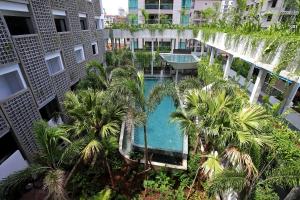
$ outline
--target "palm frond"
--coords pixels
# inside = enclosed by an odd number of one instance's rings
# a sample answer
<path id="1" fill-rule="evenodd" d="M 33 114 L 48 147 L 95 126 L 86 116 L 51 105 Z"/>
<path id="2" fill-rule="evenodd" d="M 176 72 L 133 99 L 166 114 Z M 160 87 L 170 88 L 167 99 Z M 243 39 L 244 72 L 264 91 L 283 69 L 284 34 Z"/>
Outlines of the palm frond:
<path id="1" fill-rule="evenodd" d="M 204 156 L 208 158 L 207 159 L 202 165 L 203 173 L 209 177 L 210 178 L 212 178 L 223 171 L 224 169 L 225 168 L 221 165 L 220 160 L 218 156 L 218 152 L 214 151 L 209 154 L 210 155 Z"/>
<path id="2" fill-rule="evenodd" d="M 247 184 L 247 180 L 245 174 L 242 172 L 237 172 L 233 170 L 224 170 L 224 171 L 218 174 L 212 179 L 209 181 L 207 187 L 204 189 L 206 190 L 209 197 L 212 197 L 218 194 L 222 194 L 224 192 L 229 190 L 233 190 L 237 192 L 240 192 Z"/>
<path id="3" fill-rule="evenodd" d="M 4 179 L 0 182 L 0 195 L 1 199 L 5 199 L 16 191 L 21 186 L 25 186 L 28 182 L 38 178 L 39 177 L 46 173 L 50 168 L 35 164 L 28 166 L 26 169 L 16 172 Z"/>
<path id="4" fill-rule="evenodd" d="M 242 169 L 247 173 L 247 177 L 251 178 L 249 177 L 257 176 L 258 172 L 254 164 L 253 164 L 251 156 L 249 154 L 241 152 L 238 148 L 234 147 L 230 147 L 225 150 L 225 156 L 233 166 L 234 167 L 239 171 L 241 169 Z"/>

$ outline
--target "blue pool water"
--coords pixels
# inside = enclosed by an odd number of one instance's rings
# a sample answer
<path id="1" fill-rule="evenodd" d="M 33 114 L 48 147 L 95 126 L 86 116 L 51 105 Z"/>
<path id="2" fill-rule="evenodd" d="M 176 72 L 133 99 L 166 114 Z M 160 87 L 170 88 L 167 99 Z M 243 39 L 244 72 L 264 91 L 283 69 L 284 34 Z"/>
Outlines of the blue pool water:
<path id="1" fill-rule="evenodd" d="M 193 57 L 195 56 L 188 54 L 185 55 L 181 54 L 160 54 L 165 61 L 175 63 L 194 63 L 198 61 Z"/>
<path id="2" fill-rule="evenodd" d="M 169 97 L 165 97 L 155 110 L 155 111 L 149 114 L 147 124 L 147 128 L 148 148 L 151 149 L 161 150 L 175 152 L 183 152 L 183 135 L 178 124 L 176 123 L 170 122 L 170 114 L 176 110 L 173 100 Z M 140 147 L 144 147 L 144 134 L 143 127 L 136 127 L 134 133 L 134 144 Z M 152 88 L 158 81 L 157 79 L 145 79 L 145 95 L 148 96 Z"/>

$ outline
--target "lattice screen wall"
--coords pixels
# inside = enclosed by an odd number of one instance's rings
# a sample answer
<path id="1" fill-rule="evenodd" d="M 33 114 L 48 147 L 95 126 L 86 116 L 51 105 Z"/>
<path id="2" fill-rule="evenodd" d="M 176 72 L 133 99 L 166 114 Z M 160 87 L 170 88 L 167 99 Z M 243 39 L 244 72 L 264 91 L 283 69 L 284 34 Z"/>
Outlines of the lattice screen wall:
<path id="1" fill-rule="evenodd" d="M 3 17 L 1 15 L 0 18 L 0 65 L 8 63 L 18 62 L 18 60 L 15 52 L 13 46 L 12 42 L 10 38 L 9 33 L 6 28 Z"/>
<path id="2" fill-rule="evenodd" d="M 31 86 L 32 91 L 39 106 L 44 105 L 54 98 L 55 94 L 46 64 L 44 55 L 42 47 L 39 40 L 38 35 L 34 34 L 36 35 L 31 35 L 18 37 L 14 37 L 14 43 L 20 58 L 24 70 L 28 76 L 28 80 Z"/>
<path id="3" fill-rule="evenodd" d="M 10 127 L 6 119 L 5 120 L 5 116 L 4 116 L 2 111 L 0 109 L 0 137 L 9 131 Z"/>
<path id="4" fill-rule="evenodd" d="M 33 97 L 29 90 L 20 93 L 10 98 L 5 102 L 1 106 L 4 113 L 6 117 L 9 121 L 16 136 L 19 143 L 27 155 L 30 157 L 31 154 L 37 150 L 37 146 L 36 146 L 34 137 L 32 133 L 33 126 L 33 122 L 41 119 L 41 117 L 33 98 Z"/>
<path id="5" fill-rule="evenodd" d="M 12 63 L 18 63 L 28 87 L 28 89 L 20 92 L 0 103 L 0 135 L 8 132 L 11 127 L 19 143 L 29 158 L 36 149 L 32 128 L 33 122 L 41 118 L 39 109 L 51 100 L 57 96 L 60 103 L 62 102 L 66 91 L 70 90 L 70 86 L 74 84 L 86 75 L 85 66 L 88 61 L 92 59 L 101 60 L 103 58 L 104 48 L 102 50 L 103 38 L 100 30 L 95 30 L 95 12 L 98 17 L 101 11 L 97 9 L 100 1 L 96 0 L 92 3 L 85 0 L 29 0 L 29 7 L 32 12 L 32 20 L 37 33 L 28 35 L 16 36 L 11 37 L 4 21 L 3 17 L 0 12 L 0 66 Z M 60 51 L 61 53 L 64 65 L 64 71 L 50 77 L 45 60 L 45 53 Z M 57 33 L 53 17 L 51 13 L 51 9 L 66 10 L 70 31 L 62 33 Z M 78 65 L 75 59 L 74 45 L 82 44 L 84 48 L 86 60 Z M 88 18 L 89 30 L 81 30 L 78 13 L 83 12 L 87 14 Z M 99 54 L 93 56 L 91 43 L 96 41 L 98 42 Z"/>

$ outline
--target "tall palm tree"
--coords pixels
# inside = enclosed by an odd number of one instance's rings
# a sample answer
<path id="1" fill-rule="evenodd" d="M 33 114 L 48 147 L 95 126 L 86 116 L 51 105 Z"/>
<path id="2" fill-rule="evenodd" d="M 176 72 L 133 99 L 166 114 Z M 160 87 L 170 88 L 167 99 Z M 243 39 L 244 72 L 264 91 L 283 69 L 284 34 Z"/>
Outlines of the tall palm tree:
<path id="1" fill-rule="evenodd" d="M 125 97 L 128 107 L 129 112 L 133 113 L 134 111 L 135 115 L 131 115 L 133 121 L 138 122 L 136 121 L 142 122 L 144 131 L 144 151 L 145 165 L 145 169 L 148 169 L 149 158 L 148 155 L 147 127 L 146 122 L 147 122 L 146 118 L 148 110 L 147 109 L 147 100 L 145 96 L 144 74 L 140 71 L 136 71 L 136 69 L 132 67 L 123 67 L 125 68 L 120 68 L 116 70 L 112 73 L 112 89 L 113 93 L 119 93 Z"/>
<path id="2" fill-rule="evenodd" d="M 81 90 L 76 93 L 72 92 L 68 92 L 64 102 L 64 106 L 69 117 L 73 120 L 72 124 L 65 127 L 68 133 L 72 133 L 72 138 L 82 144 L 81 145 L 80 157 L 73 169 L 68 176 L 67 180 L 69 180 L 79 164 L 82 162 L 94 164 L 98 158 L 102 156 L 105 165 L 110 176 L 112 186 L 114 187 L 114 183 L 112 173 L 109 162 L 108 155 L 109 151 L 116 146 L 116 137 L 119 132 L 122 121 L 125 114 L 125 110 L 124 105 L 118 103 L 118 101 L 114 101 L 108 93 L 104 91 L 95 91 L 88 89 L 90 90 Z"/>
<path id="3" fill-rule="evenodd" d="M 34 133 L 35 137 L 38 147 L 38 151 L 35 156 L 33 163 L 29 165 L 29 167 L 23 170 L 17 172 L 9 176 L 0 183 L 0 188 L 1 199 L 9 198 L 10 195 L 15 192 L 15 189 L 18 190 L 18 186 L 27 184 L 28 182 L 43 179 L 44 189 L 48 191 L 47 199 L 68 199 L 64 187 L 64 183 L 66 175 L 66 171 L 62 166 L 70 164 L 68 159 L 71 154 L 71 143 L 68 139 L 66 134 L 63 130 L 59 128 L 49 127 L 47 123 L 43 121 L 39 121 L 34 124 Z M 62 148 L 61 146 L 62 142 L 68 146 L 66 148 Z"/>

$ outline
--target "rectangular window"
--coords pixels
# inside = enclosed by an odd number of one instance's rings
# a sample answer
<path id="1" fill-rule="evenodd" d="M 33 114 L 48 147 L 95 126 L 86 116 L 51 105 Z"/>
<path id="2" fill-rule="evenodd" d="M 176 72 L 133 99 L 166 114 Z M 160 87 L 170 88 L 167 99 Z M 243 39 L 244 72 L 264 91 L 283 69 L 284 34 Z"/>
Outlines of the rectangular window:
<path id="1" fill-rule="evenodd" d="M 1 137 L 0 140 L 1 151 L 0 152 L 0 164 L 2 163 L 16 151 L 18 150 L 18 147 L 16 141 L 15 141 L 11 132 L 8 132 L 8 133 Z"/>
<path id="2" fill-rule="evenodd" d="M 34 32 L 33 25 L 30 17 L 28 16 L 4 16 L 4 18 L 6 22 L 8 28 L 11 35 L 18 35 L 33 34 Z"/>
<path id="3" fill-rule="evenodd" d="M 96 18 L 95 16 L 95 24 L 96 30 L 102 29 L 99 27 L 101 27 L 100 24 L 100 18 Z"/>
<path id="4" fill-rule="evenodd" d="M 75 54 L 76 62 L 79 63 L 83 62 L 85 59 L 84 50 L 82 45 L 79 45 L 75 47 L 74 50 Z"/>
<path id="5" fill-rule="evenodd" d="M 47 121 L 51 120 L 53 118 L 58 117 L 60 111 L 59 106 L 58 100 L 55 98 L 43 107 L 40 109 L 40 113 L 42 117 L 42 119 L 43 119 Z"/>
<path id="6" fill-rule="evenodd" d="M 271 7 L 274 8 L 275 8 L 277 4 L 277 0 L 273 0 L 272 3 Z"/>
<path id="7" fill-rule="evenodd" d="M 0 100 L 2 100 L 6 99 L 16 93 L 26 88 L 26 84 L 21 73 L 20 69 L 18 64 L 13 64 L 15 65 L 10 65 L 5 67 L 1 67 L 0 72 Z"/>
<path id="8" fill-rule="evenodd" d="M 62 10 L 52 10 L 52 14 L 54 18 L 56 28 L 57 32 L 65 32 L 69 30 L 67 23 L 66 12 Z"/>
<path id="9" fill-rule="evenodd" d="M 97 42 L 93 42 L 92 45 L 92 47 L 93 55 L 97 55 L 98 53 L 98 47 Z"/>
<path id="10" fill-rule="evenodd" d="M 83 30 L 87 30 L 88 28 L 87 19 L 87 15 L 83 13 L 79 13 L 80 23 L 82 31 Z"/>
<path id="11" fill-rule="evenodd" d="M 45 56 L 47 57 L 45 58 L 49 73 L 51 74 L 49 75 L 53 75 L 63 70 L 64 68 L 62 60 L 60 53 L 61 52 L 54 52 L 56 53 L 51 53 Z"/>
<path id="12" fill-rule="evenodd" d="M 267 20 L 268 22 L 272 20 L 272 15 L 268 15 L 267 18 Z"/>

